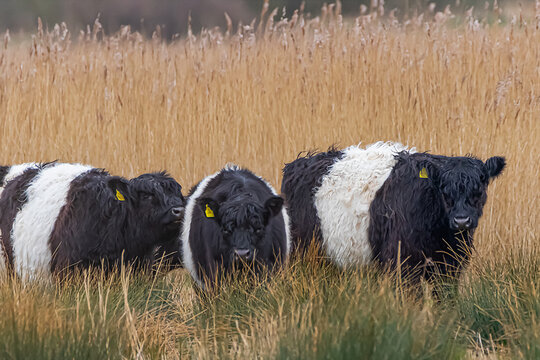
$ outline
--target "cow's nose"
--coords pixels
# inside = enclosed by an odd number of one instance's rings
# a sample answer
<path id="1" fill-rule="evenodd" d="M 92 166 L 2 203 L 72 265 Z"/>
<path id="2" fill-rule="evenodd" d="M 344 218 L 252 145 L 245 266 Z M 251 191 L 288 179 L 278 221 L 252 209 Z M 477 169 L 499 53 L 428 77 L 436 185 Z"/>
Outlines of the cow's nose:
<path id="1" fill-rule="evenodd" d="M 175 217 L 179 219 L 183 214 L 184 210 L 184 208 L 182 207 L 175 207 L 171 209 L 171 214 Z"/>
<path id="2" fill-rule="evenodd" d="M 471 224 L 471 220 L 470 217 L 454 217 L 454 219 L 453 220 L 457 228 L 461 230 L 469 228 Z"/>
<path id="3" fill-rule="evenodd" d="M 236 249 L 235 252 L 235 256 L 238 260 L 239 259 L 249 260 L 251 255 L 251 251 L 248 249 Z"/>

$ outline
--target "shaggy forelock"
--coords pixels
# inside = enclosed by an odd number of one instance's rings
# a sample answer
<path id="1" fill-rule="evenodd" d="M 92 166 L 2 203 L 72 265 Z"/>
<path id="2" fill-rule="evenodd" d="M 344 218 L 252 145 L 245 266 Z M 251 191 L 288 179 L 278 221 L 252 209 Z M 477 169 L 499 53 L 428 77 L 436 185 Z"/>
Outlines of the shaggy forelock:
<path id="1" fill-rule="evenodd" d="M 487 170 L 481 160 L 471 157 L 453 159 L 443 166 L 441 170 L 440 178 L 441 187 L 446 194 L 457 197 L 461 195 L 477 191 L 481 191 L 487 185 L 486 180 L 488 179 Z"/>
<path id="2" fill-rule="evenodd" d="M 180 195 L 181 191 L 181 186 L 171 177 L 164 171 L 161 172 L 149 173 L 141 175 L 136 178 L 132 179 L 130 182 L 133 187 L 135 191 L 142 191 L 152 193 L 159 193 L 163 192 L 169 194 L 173 194 Z"/>
<path id="3" fill-rule="evenodd" d="M 221 223 L 236 226 L 248 225 L 259 226 L 263 226 L 263 216 L 264 208 L 255 202 L 251 201 L 247 202 L 244 200 L 236 200 L 223 204 L 221 211 Z"/>

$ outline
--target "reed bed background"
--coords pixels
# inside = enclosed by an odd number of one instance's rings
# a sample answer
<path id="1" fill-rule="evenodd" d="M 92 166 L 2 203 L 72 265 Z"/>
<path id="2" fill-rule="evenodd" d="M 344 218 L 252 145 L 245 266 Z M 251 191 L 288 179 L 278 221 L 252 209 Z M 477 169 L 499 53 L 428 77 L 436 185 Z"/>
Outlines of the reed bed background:
<path id="1" fill-rule="evenodd" d="M 509 164 L 503 175 L 489 186 L 489 199 L 475 237 L 476 251 L 459 287 L 447 290 L 441 301 L 433 299 L 428 285 L 423 285 L 424 296 L 413 295 L 392 276 L 370 268 L 342 272 L 310 255 L 308 260 L 292 259 L 291 266 L 269 283 L 247 284 L 241 280 L 202 300 L 195 296 L 190 279 L 182 270 L 154 277 L 124 272 L 106 280 L 95 274 L 44 287 L 24 285 L 4 278 L 0 283 L 0 358 L 215 358 L 459 358 L 479 356 L 491 358 L 540 358 L 540 252 L 539 225 L 540 153 L 536 147 L 540 134 L 540 4 L 534 14 L 507 14 L 508 21 L 489 24 L 470 13 L 456 17 L 448 10 L 399 21 L 381 9 L 354 19 L 342 19 L 337 5 L 326 6 L 318 18 L 304 18 L 301 13 L 281 20 L 266 8 L 252 25 L 207 30 L 172 41 L 162 39 L 158 31 L 148 40 L 124 27 L 116 34 L 103 34 L 98 20 L 84 33 L 72 35 L 64 24 L 46 31 L 40 23 L 35 34 L 15 41 L 6 32 L 0 56 L 0 163 L 56 160 L 88 163 L 128 177 L 147 171 L 166 169 L 184 186 L 185 192 L 200 179 L 231 161 L 250 168 L 279 188 L 283 164 L 293 160 L 300 151 L 392 139 L 431 153 L 450 155 L 505 156 Z"/>

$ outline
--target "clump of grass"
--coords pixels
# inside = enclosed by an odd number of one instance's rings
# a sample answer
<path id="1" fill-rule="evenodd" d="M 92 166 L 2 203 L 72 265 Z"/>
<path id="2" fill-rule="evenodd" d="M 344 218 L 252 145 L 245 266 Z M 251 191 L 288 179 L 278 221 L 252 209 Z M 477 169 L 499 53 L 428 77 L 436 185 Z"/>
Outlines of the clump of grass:
<path id="1" fill-rule="evenodd" d="M 168 350 L 163 335 L 171 330 L 166 322 L 175 318 L 174 311 L 179 310 L 171 305 L 176 292 L 182 291 L 180 282 L 171 283 L 164 277 L 154 277 L 148 274 L 133 275 L 132 268 L 122 268 L 120 272 L 106 275 L 99 268 L 60 280 L 35 283 L 24 283 L 17 278 L 4 276 L 0 283 L 0 300 L 4 306 L 0 309 L 1 320 L 0 325 L 0 358 L 65 359 L 81 358 L 96 359 L 136 358 L 144 355 L 159 358 Z M 185 328 L 177 324 L 173 334 L 177 338 L 188 333 Z"/>
<path id="2" fill-rule="evenodd" d="M 535 344 L 532 340 L 537 339 L 537 320 L 540 315 L 540 299 L 538 292 L 540 285 L 540 257 L 537 250 L 527 254 L 509 254 L 509 257 L 475 266 L 461 284 L 458 295 L 447 301 L 444 305 L 457 313 L 463 326 L 467 329 L 472 341 L 487 348 L 507 346 L 522 354 L 535 352 Z"/>
<path id="3" fill-rule="evenodd" d="M 391 274 L 387 274 L 376 268 L 344 271 L 319 258 L 312 252 L 305 260 L 294 259 L 289 269 L 274 276 L 272 281 L 248 282 L 244 278 L 228 284 L 209 295 L 205 295 L 195 306 L 201 313 L 194 321 L 194 328 L 199 329 L 199 334 L 194 336 L 200 341 L 190 355 L 198 357 L 234 357 L 241 356 L 271 358 L 348 358 L 362 356 L 381 358 L 458 358 L 465 353 L 466 346 L 465 337 L 458 334 L 455 316 L 449 312 L 436 310 L 429 292 L 425 302 L 419 301 L 414 291 L 410 292 Z"/>
<path id="4" fill-rule="evenodd" d="M 130 352 L 128 337 L 122 325 L 123 321 L 119 315 L 107 312 L 107 308 L 111 306 L 108 302 L 102 303 L 94 303 L 89 297 L 89 293 L 83 289 L 78 291 L 70 306 L 65 306 L 60 299 L 56 296 L 54 288 L 46 285 L 22 285 L 18 279 L 5 279 L 0 286 L 0 301 L 3 305 L 0 309 L 0 357 L 7 359 L 20 359 L 24 358 L 41 359 L 70 359 L 79 358 L 92 359 L 119 358 Z"/>

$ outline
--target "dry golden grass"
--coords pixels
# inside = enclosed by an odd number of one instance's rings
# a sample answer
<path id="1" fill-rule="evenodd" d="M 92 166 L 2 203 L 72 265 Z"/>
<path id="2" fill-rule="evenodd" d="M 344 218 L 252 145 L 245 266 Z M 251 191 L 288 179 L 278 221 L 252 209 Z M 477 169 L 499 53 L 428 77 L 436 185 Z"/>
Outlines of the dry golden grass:
<path id="1" fill-rule="evenodd" d="M 538 256 L 539 236 L 540 153 L 536 147 L 540 134 L 540 35 L 533 17 L 526 23 L 486 26 L 469 21 L 453 27 L 443 13 L 437 18 L 414 19 L 408 24 L 375 20 L 369 15 L 344 23 L 338 14 L 327 12 L 315 21 L 298 17 L 277 23 L 265 22 L 254 29 L 247 27 L 234 34 L 214 30 L 170 43 L 157 39 L 147 41 L 125 29 L 113 36 L 103 36 L 95 24 L 95 32 L 70 43 L 62 26 L 49 34 L 39 29 L 32 41 L 9 42 L 7 36 L 0 54 L 0 160 L 2 164 L 59 159 L 68 162 L 84 162 L 127 176 L 165 168 L 187 189 L 229 161 L 248 167 L 279 188 L 283 163 L 293 160 L 300 151 L 392 139 L 436 154 L 455 155 L 473 154 L 484 159 L 497 154 L 507 157 L 507 170 L 489 187 L 489 198 L 476 237 L 476 249 L 471 270 L 510 256 L 525 259 Z M 172 357 L 190 354 L 194 346 L 198 357 L 210 357 L 218 351 L 218 334 L 224 330 L 218 322 L 204 331 L 195 329 L 190 319 L 208 310 L 195 310 L 196 302 L 188 281 L 179 274 L 171 274 L 168 282 L 175 284 L 167 300 L 183 320 L 172 322 L 161 314 L 143 311 L 130 320 L 130 310 L 122 310 L 132 345 L 130 357 L 141 356 L 144 347 L 157 347 Z M 300 311 L 314 311 L 305 307 L 284 315 L 243 318 L 237 329 L 240 340 L 227 349 L 230 356 L 254 355 L 253 347 L 270 357 L 277 354 L 276 334 L 288 326 L 305 320 Z M 61 322 L 56 314 L 50 313 L 51 322 Z M 179 344 L 181 336 L 190 340 Z M 296 284 L 310 288 L 310 283 Z"/>

